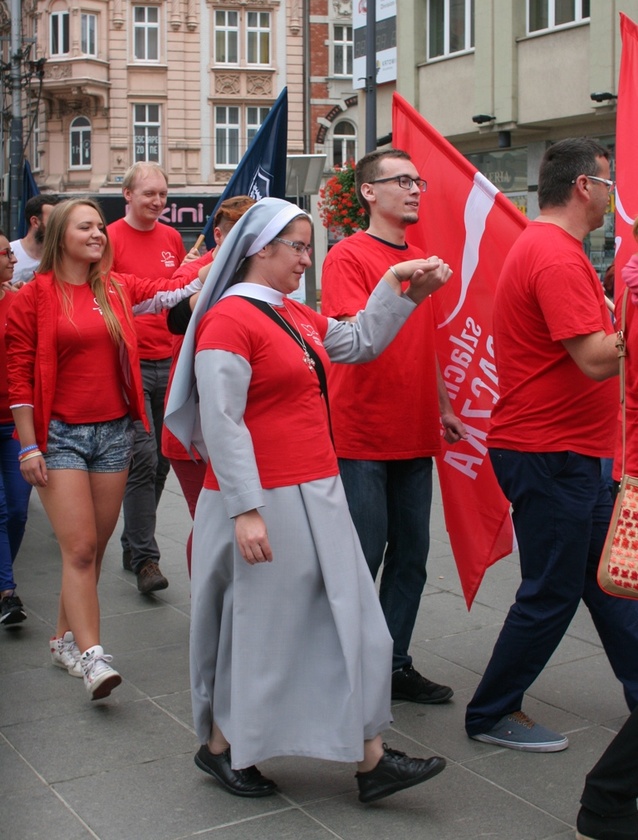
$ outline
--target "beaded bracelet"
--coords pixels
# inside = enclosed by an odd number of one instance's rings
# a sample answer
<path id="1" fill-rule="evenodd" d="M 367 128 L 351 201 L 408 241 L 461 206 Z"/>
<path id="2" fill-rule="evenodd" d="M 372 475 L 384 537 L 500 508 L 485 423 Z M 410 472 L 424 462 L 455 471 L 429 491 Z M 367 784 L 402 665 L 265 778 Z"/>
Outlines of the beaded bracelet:
<path id="1" fill-rule="evenodd" d="M 30 459 L 37 457 L 42 457 L 42 453 L 38 450 L 25 455 L 19 459 L 19 463 L 21 464 Z"/>
<path id="2" fill-rule="evenodd" d="M 19 458 L 23 455 L 31 451 L 33 451 L 39 449 L 39 447 L 37 443 L 35 443 L 24 447 L 19 451 L 18 456 Z"/>

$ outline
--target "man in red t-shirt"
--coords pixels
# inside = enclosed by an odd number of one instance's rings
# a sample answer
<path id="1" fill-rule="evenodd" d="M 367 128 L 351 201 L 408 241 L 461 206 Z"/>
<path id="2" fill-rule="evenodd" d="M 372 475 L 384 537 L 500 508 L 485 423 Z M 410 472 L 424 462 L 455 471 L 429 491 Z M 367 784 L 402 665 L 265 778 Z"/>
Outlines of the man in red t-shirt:
<path id="1" fill-rule="evenodd" d="M 483 677 L 466 711 L 466 731 L 473 739 L 524 751 L 553 752 L 567 748 L 567 738 L 534 722 L 521 711 L 524 693 L 540 674 L 565 633 L 582 597 L 591 613 L 614 672 L 621 681 L 630 709 L 638 704 L 638 603 L 606 596 L 596 583 L 596 572 L 611 513 L 613 499 L 601 474 L 600 458 L 612 455 L 618 406 L 616 341 L 599 279 L 581 247 L 587 234 L 602 225 L 612 186 L 608 150 L 589 138 L 561 140 L 548 149 L 540 166 L 538 193 L 541 215 L 526 228 L 512 248 L 502 268 L 494 304 L 494 340 L 500 392 L 488 438 L 490 457 L 500 486 L 511 503 L 519 549 L 522 580 Z"/>
<path id="2" fill-rule="evenodd" d="M 414 669 L 408 650 L 426 579 L 426 562 L 429 549 L 429 523 L 432 492 L 432 458 L 440 452 L 441 424 L 447 441 L 453 443 L 466 435 L 462 422 L 454 415 L 438 366 L 434 341 L 435 324 L 431 300 L 426 300 L 406 323 L 390 346 L 375 361 L 358 365 L 332 364 L 329 380 L 331 415 L 336 452 L 349 507 L 369 567 L 374 579 L 383 563 L 379 597 L 394 644 L 393 657 L 392 697 L 420 703 L 441 703 L 453 697 L 452 688 L 430 681 Z M 370 217 L 370 227 L 336 244 L 329 253 L 322 268 L 322 314 L 342 320 L 353 320 L 389 267 L 402 279 L 410 276 L 409 261 L 425 257 L 424 251 L 406 243 L 406 229 L 418 221 L 420 201 L 426 186 L 406 151 L 393 150 L 369 153 L 357 163 L 355 173 L 358 199 Z"/>
<path id="3" fill-rule="evenodd" d="M 140 421 L 136 422 L 136 437 L 123 505 L 124 529 L 121 537 L 124 568 L 136 572 L 138 589 L 142 594 L 164 589 L 169 585 L 159 566 L 160 553 L 155 537 L 156 511 L 169 469 L 169 462 L 161 453 L 161 437 L 165 398 L 172 353 L 172 337 L 166 326 L 166 313 L 136 317 L 135 324 L 137 333 L 145 398 L 145 407 L 151 430 L 148 434 Z M 146 277 L 171 277 L 187 254 L 179 233 L 158 220 L 167 203 L 167 179 L 161 168 L 155 163 L 138 162 L 128 169 L 123 181 L 123 194 L 128 206 L 127 216 L 107 226 L 113 252 L 113 271 Z"/>

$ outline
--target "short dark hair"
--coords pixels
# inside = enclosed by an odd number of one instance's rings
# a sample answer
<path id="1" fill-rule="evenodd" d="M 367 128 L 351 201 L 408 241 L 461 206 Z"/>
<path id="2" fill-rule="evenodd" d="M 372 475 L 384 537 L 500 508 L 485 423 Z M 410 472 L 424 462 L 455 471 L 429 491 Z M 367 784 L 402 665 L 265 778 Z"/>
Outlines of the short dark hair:
<path id="1" fill-rule="evenodd" d="M 599 171 L 599 159 L 604 158 L 608 160 L 610 156 L 608 150 L 593 139 L 586 137 L 569 138 L 556 142 L 548 148 L 544 155 L 540 166 L 538 186 L 538 202 L 541 210 L 545 207 L 554 207 L 566 205 L 572 194 L 574 182 L 580 175 L 597 175 Z"/>
<path id="2" fill-rule="evenodd" d="M 389 150 L 374 151 L 367 154 L 356 163 L 355 170 L 355 185 L 357 197 L 359 202 L 369 216 L 370 210 L 368 202 L 363 196 L 361 192 L 361 185 L 365 183 L 370 183 L 378 177 L 380 168 L 379 163 L 386 159 L 400 159 L 411 161 L 411 157 L 407 152 L 397 149 L 387 149 Z"/>
<path id="3" fill-rule="evenodd" d="M 51 194 L 39 194 L 30 198 L 25 204 L 24 215 L 27 227 L 30 227 L 30 219 L 35 215 L 40 221 L 42 218 L 42 209 L 44 205 L 56 206 L 61 200 L 59 196 Z"/>

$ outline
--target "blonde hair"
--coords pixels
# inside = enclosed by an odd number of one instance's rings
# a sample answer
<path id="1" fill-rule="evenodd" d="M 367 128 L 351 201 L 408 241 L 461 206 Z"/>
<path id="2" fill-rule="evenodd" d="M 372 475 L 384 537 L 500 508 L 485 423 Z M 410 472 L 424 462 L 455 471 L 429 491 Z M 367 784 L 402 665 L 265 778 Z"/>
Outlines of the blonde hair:
<path id="1" fill-rule="evenodd" d="M 112 250 L 106 229 L 106 222 L 101 208 L 97 202 L 87 198 L 78 198 L 64 201 L 54 207 L 51 212 L 47 223 L 43 247 L 43 252 L 38 273 L 52 272 L 60 293 L 65 314 L 72 320 L 72 304 L 63 279 L 64 238 L 69 224 L 70 214 L 78 207 L 85 206 L 94 209 L 98 214 L 104 227 L 106 239 L 105 249 L 101 261 L 90 264 L 87 281 L 102 312 L 109 335 L 116 344 L 126 341 L 122 325 L 113 310 L 109 297 L 108 286 L 112 287 L 120 299 L 128 323 L 132 324 L 128 306 L 121 285 L 110 275 L 113 259 Z"/>
<path id="2" fill-rule="evenodd" d="M 122 190 L 133 190 L 138 180 L 142 180 L 151 174 L 161 174 L 168 186 L 168 179 L 166 173 L 158 163 L 145 161 L 137 161 L 124 173 L 122 184 Z"/>

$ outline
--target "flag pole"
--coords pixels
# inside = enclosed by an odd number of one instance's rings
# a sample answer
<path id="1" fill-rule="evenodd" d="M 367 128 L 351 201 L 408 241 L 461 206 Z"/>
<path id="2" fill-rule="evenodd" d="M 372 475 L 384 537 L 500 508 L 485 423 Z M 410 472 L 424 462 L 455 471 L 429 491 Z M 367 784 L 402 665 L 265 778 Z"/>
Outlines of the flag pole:
<path id="1" fill-rule="evenodd" d="M 365 113 L 365 144 L 366 154 L 377 149 L 377 113 L 376 90 L 376 0 L 367 0 L 366 19 L 366 90 Z"/>

